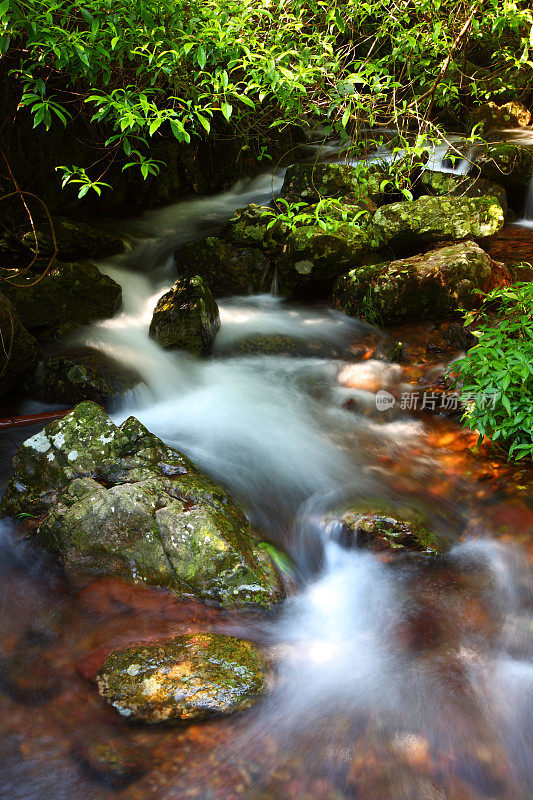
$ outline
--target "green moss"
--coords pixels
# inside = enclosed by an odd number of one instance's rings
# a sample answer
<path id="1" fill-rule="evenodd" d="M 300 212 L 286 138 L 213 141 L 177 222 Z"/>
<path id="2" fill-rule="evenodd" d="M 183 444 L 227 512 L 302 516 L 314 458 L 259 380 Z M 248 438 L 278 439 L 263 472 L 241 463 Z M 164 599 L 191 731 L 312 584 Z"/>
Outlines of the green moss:
<path id="1" fill-rule="evenodd" d="M 153 723 L 174 720 L 202 719 L 214 715 L 227 715 L 249 708 L 266 689 L 266 665 L 258 649 L 251 643 L 221 634 L 192 634 L 178 637 L 164 643 L 134 646 L 111 652 L 97 677 L 99 689 L 104 698 L 122 714 L 132 719 Z"/>

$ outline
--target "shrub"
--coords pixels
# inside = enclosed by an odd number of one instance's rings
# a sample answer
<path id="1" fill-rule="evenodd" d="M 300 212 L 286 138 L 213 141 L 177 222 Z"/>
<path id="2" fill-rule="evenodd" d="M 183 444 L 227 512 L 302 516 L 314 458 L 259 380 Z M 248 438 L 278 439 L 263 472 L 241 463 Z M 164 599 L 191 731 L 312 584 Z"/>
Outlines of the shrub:
<path id="1" fill-rule="evenodd" d="M 467 323 L 475 323 L 477 328 L 474 332 L 479 341 L 462 359 L 454 363 L 454 368 L 462 385 L 463 396 L 471 397 L 462 418 L 465 426 L 478 432 L 481 440 L 484 436 L 501 443 L 508 451 L 509 456 L 518 459 L 526 457 L 533 458 L 533 281 L 495 290 L 486 295 L 481 310 L 468 313 L 465 318 Z M 497 320 L 491 310 L 497 302 Z"/>

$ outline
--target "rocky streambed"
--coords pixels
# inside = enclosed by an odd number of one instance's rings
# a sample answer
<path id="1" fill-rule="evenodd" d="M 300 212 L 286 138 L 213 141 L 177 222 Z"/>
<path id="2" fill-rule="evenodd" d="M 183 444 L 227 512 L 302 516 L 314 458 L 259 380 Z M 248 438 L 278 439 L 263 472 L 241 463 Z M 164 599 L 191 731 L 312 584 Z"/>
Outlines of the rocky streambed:
<path id="1" fill-rule="evenodd" d="M 531 470 L 507 464 L 505 458 L 460 429 L 444 367 L 471 341 L 454 313 L 478 302 L 479 292 L 506 280 L 513 253 L 496 244 L 533 160 L 501 146 L 475 158 L 479 173 L 468 177 L 432 172 L 413 176 L 414 200 L 397 199 L 376 168 L 370 193 L 362 197 L 355 166 L 294 164 L 274 193 L 301 206 L 303 220 L 271 205 L 272 177 L 233 192 L 160 210 L 120 228 L 131 250 L 87 267 L 58 265 L 34 287 L 7 289 L 9 313 L 26 332 L 27 353 L 4 386 L 27 384 L 21 396 L 67 404 L 60 418 L 5 445 L 14 455 L 1 507 L 3 560 L 0 695 L 6 785 L 26 798 L 53 791 L 58 797 L 106 796 L 115 791 L 132 798 L 373 798 L 527 798 L 532 788 L 528 732 L 533 702 L 530 631 Z M 100 250 L 88 228 L 83 233 L 93 257 L 114 251 L 118 237 L 105 233 Z M 1 245 L 13 258 L 29 244 L 22 233 Z M 72 259 L 67 222 L 57 227 L 61 254 Z M 333 199 L 325 227 L 321 202 Z"/>

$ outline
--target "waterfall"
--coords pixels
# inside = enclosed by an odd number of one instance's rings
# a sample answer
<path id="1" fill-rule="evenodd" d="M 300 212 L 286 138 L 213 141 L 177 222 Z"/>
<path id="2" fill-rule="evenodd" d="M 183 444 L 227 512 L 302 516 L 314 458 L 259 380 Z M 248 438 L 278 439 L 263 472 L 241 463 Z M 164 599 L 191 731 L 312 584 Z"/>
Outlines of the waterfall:
<path id="1" fill-rule="evenodd" d="M 526 198 L 523 220 L 520 221 L 522 224 L 533 227 L 533 175 L 532 175 L 529 182 L 528 190 Z"/>

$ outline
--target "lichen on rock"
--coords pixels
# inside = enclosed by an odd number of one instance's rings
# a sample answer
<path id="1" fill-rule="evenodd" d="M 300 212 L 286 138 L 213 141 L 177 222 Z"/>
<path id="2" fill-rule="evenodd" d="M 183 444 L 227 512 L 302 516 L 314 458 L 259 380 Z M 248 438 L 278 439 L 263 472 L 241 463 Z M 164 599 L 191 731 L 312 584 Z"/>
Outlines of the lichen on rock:
<path id="1" fill-rule="evenodd" d="M 266 664 L 258 648 L 252 643 L 222 634 L 205 633 L 184 635 L 164 642 L 135 645 L 111 652 L 96 677 L 100 693 L 120 714 L 132 720 L 150 723 L 200 720 L 214 716 L 226 716 L 250 708 L 266 690 Z"/>
<path id="2" fill-rule="evenodd" d="M 267 606 L 282 599 L 283 593 L 278 574 L 268 553 L 261 545 L 241 510 L 221 487 L 206 476 L 184 455 L 166 445 L 131 416 L 118 428 L 100 407 L 88 401 L 79 405 L 60 421 L 52 423 L 22 445 L 12 462 L 13 475 L 0 505 L 0 511 L 13 516 L 28 512 L 39 517 L 37 539 L 60 557 L 67 572 L 113 575 L 170 589 L 178 593 L 229 606 L 253 604 Z"/>

